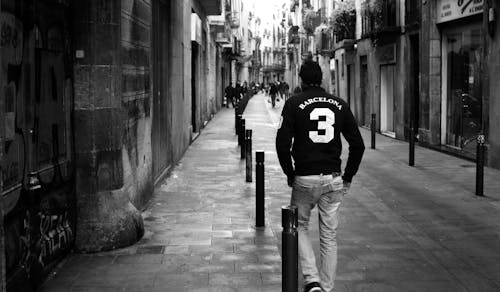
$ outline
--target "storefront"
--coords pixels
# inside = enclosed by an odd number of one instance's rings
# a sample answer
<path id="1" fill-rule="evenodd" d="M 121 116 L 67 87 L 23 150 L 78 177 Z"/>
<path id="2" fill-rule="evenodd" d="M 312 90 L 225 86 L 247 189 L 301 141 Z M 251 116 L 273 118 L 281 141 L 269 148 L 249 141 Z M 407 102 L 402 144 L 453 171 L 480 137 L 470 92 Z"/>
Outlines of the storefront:
<path id="1" fill-rule="evenodd" d="M 482 22 L 483 0 L 462 1 L 450 0 L 440 0 L 437 4 L 437 23 L 441 33 L 441 145 L 458 152 L 469 157 L 474 157 L 476 148 L 476 136 L 482 132 L 483 122 L 482 78 L 481 77 L 483 57 L 483 33 Z"/>

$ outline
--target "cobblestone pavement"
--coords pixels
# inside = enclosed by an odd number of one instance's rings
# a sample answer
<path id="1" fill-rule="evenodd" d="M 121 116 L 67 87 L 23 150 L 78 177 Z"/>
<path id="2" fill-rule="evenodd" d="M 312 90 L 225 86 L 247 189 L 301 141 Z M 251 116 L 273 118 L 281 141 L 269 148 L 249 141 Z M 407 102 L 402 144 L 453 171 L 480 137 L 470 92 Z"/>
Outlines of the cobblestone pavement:
<path id="1" fill-rule="evenodd" d="M 255 183 L 245 183 L 245 162 L 241 160 L 234 129 L 234 110 L 224 108 L 205 128 L 170 175 L 156 190 L 150 206 L 143 214 L 146 231 L 144 238 L 133 246 L 115 251 L 88 255 L 72 254 L 56 269 L 41 291 L 281 291 L 281 207 L 289 202 L 290 190 L 286 185 L 286 178 L 281 172 L 274 148 L 275 133 L 283 101 L 273 110 L 264 95 L 256 95 L 250 101 L 244 115 L 248 129 L 253 129 L 253 150 L 265 150 L 266 192 L 266 228 L 255 229 Z M 500 171 L 485 168 L 485 197 L 474 197 L 475 168 L 472 162 L 416 146 L 416 167 L 407 166 L 408 143 L 377 135 L 377 150 L 369 149 L 369 131 L 362 129 L 367 148 L 359 173 L 354 179 L 350 193 L 344 198 L 338 235 L 339 257 L 337 291 L 500 291 Z M 312 213 L 312 237 L 317 238 L 317 212 Z M 314 240 L 316 250 L 320 243 Z"/>

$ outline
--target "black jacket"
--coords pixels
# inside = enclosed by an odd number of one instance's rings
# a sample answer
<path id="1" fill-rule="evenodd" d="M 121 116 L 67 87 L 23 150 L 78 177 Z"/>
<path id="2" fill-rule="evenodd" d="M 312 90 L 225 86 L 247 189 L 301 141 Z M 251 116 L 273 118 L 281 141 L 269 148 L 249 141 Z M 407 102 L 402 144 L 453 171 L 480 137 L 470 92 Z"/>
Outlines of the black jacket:
<path id="1" fill-rule="evenodd" d="M 343 177 L 345 181 L 350 182 L 358 170 L 365 147 L 355 119 L 347 104 L 341 99 L 327 93 L 321 87 L 309 87 L 302 92 L 293 96 L 286 101 L 282 111 L 282 121 L 276 137 L 276 147 L 279 161 L 284 172 L 287 176 L 302 175 L 329 174 L 333 172 L 341 172 L 341 158 L 342 146 L 340 134 L 341 132 L 349 144 L 349 154 Z M 292 155 L 295 162 L 295 171 L 292 163 Z"/>

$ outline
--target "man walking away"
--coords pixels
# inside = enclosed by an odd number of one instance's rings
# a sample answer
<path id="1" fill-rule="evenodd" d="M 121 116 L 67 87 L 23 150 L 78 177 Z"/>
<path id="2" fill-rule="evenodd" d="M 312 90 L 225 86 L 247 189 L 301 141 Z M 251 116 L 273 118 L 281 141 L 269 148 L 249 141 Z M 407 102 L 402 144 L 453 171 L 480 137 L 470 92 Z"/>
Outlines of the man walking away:
<path id="1" fill-rule="evenodd" d="M 273 109 L 274 108 L 276 103 L 276 96 L 278 92 L 278 88 L 274 82 L 272 83 L 271 83 L 269 92 L 271 99 Z"/>
<path id="2" fill-rule="evenodd" d="M 339 208 L 344 195 L 348 192 L 353 176 L 357 173 L 365 147 L 355 119 L 347 104 L 343 100 L 327 93 L 320 86 L 322 78 L 321 69 L 317 63 L 308 59 L 302 66 L 299 75 L 302 80 L 302 92 L 295 94 L 286 101 L 282 111 L 281 124 L 276 136 L 276 148 L 280 164 L 288 180 L 288 185 L 292 187 L 291 204 L 296 206 L 298 210 L 298 235 L 299 259 L 304 277 L 305 291 L 310 292 L 334 292 L 334 282 L 336 274 L 337 258 L 337 247 L 336 236 L 339 214 Z M 309 221 L 311 210 L 318 205 L 319 217 L 320 255 L 319 270 L 316 265 L 315 256 L 308 234 Z M 343 176 L 341 173 L 341 132 L 349 144 L 349 153 Z M 292 166 L 292 156 L 296 165 Z"/>

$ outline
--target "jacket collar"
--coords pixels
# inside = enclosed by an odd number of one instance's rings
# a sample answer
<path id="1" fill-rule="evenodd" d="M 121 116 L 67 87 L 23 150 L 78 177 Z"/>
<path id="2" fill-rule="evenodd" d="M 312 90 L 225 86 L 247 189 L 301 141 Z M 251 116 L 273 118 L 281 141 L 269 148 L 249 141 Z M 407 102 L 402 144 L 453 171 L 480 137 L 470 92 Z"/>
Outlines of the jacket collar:
<path id="1" fill-rule="evenodd" d="M 303 92 L 325 92 L 324 88 L 317 86 L 307 86 L 303 87 Z"/>

